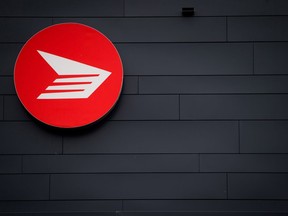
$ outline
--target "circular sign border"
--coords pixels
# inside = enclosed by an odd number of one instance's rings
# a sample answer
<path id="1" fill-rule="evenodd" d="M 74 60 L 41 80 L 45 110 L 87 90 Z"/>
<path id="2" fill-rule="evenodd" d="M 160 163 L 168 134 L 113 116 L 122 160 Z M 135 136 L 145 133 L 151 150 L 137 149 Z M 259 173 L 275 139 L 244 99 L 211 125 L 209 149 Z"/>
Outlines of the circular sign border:
<path id="1" fill-rule="evenodd" d="M 35 119 L 46 126 L 49 126 L 55 128 L 68 130 L 81 128 L 90 126 L 93 124 L 99 123 L 101 121 L 113 110 L 119 100 L 120 99 L 123 88 L 124 78 L 124 71 L 123 64 L 122 60 L 118 51 L 113 43 L 108 37 L 98 30 L 85 24 L 74 22 L 63 22 L 65 23 L 61 23 L 53 24 L 38 31 L 29 38 L 24 44 L 21 48 L 17 56 L 13 69 L 13 81 L 17 97 L 22 105 L 25 109 L 26 113 L 27 112 Z M 107 112 L 99 118 L 85 124 L 72 127 L 62 127 L 50 124 L 47 123 L 41 120 L 31 113 L 26 107 L 19 96 L 16 85 L 15 77 L 16 65 L 20 56 L 22 51 L 25 47 L 34 37 L 35 36 L 44 31 L 55 26 L 63 25 L 67 25 L 65 24 L 74 24 L 83 26 L 91 29 L 102 35 L 112 46 L 115 50 L 119 58 L 121 65 L 122 76 L 121 79 L 121 86 L 117 97 L 113 104 Z"/>

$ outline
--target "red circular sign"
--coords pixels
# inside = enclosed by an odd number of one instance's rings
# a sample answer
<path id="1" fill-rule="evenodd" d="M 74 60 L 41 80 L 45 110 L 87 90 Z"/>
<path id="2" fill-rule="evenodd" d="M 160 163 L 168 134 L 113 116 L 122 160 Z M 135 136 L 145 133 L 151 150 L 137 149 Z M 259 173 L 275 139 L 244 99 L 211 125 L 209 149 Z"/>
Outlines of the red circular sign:
<path id="1" fill-rule="evenodd" d="M 123 79 L 123 71 L 121 59 L 116 49 L 110 40 L 105 37 L 102 33 L 92 28 L 81 24 L 73 23 L 66 23 L 51 26 L 35 34 L 23 47 L 18 56 L 14 70 L 14 81 L 17 94 L 20 100 L 29 113 L 37 119 L 44 123 L 55 127 L 66 128 L 72 128 L 84 126 L 100 119 L 112 109 L 120 95 Z"/>

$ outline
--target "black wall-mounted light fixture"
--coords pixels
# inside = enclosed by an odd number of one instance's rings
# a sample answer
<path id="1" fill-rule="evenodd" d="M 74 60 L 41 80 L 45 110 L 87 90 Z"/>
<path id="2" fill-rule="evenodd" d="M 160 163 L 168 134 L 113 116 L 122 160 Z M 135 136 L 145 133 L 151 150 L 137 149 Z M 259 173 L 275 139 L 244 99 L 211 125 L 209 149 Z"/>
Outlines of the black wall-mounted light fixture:
<path id="1" fill-rule="evenodd" d="M 182 8 L 182 16 L 185 17 L 190 17 L 194 16 L 195 12 L 193 7 L 188 7 L 190 8 L 186 7 L 188 8 Z"/>

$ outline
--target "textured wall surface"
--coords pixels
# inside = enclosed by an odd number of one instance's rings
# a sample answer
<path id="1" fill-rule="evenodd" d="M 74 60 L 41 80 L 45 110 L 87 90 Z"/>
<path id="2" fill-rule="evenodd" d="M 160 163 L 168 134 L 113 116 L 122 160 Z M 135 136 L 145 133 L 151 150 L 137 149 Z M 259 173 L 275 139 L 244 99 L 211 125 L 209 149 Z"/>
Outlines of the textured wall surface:
<path id="1" fill-rule="evenodd" d="M 253 216 L 288 215 L 288 1 L 282 0 L 89 0 L 0 0 L 0 215 L 64 216 L 74 215 L 173 216 L 195 215 L 208 216 Z M 44 27 L 61 22 L 77 22 L 89 25 L 103 32 L 115 43 L 123 60 L 125 73 L 124 88 L 119 103 L 105 120 L 84 130 L 62 131 L 43 126 L 31 118 L 18 101 L 13 84 L 13 69 L 17 54 L 27 39 Z M 181 7 L 195 7 L 195 17 L 181 17 Z"/>

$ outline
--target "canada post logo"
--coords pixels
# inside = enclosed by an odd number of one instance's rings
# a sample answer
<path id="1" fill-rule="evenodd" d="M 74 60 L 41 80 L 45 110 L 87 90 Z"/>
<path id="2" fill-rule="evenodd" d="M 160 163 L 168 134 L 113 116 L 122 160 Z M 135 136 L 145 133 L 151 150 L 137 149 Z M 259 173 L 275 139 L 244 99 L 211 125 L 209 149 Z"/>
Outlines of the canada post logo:
<path id="1" fill-rule="evenodd" d="M 18 56 L 14 70 L 14 81 L 17 94 L 22 104 L 30 114 L 43 123 L 56 127 L 65 128 L 72 128 L 84 126 L 94 122 L 105 116 L 113 107 L 119 98 L 122 87 L 123 77 L 123 71 L 121 59 L 116 49 L 110 40 L 98 31 L 92 28 L 81 24 L 73 23 L 66 23 L 51 26 L 35 34 L 23 47 Z"/>
<path id="2" fill-rule="evenodd" d="M 37 51 L 54 70 L 59 76 L 63 76 L 64 78 L 56 78 L 53 85 L 47 87 L 45 93 L 41 93 L 36 99 L 68 99 L 87 98 L 107 79 L 111 72 L 107 71 L 94 67 L 68 59 L 41 51 Z M 69 76 L 69 78 L 65 78 L 64 76 Z M 55 90 L 57 92 L 52 92 Z"/>

